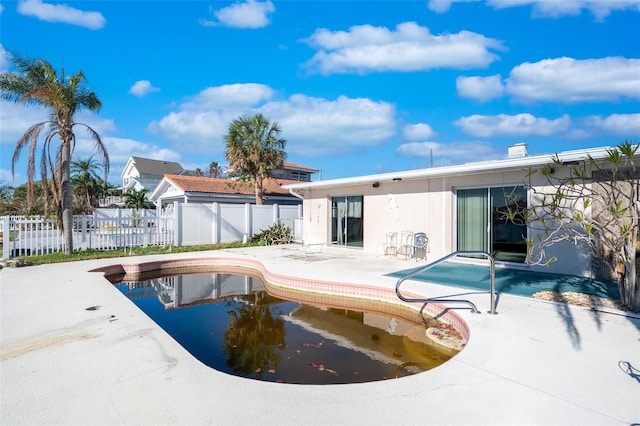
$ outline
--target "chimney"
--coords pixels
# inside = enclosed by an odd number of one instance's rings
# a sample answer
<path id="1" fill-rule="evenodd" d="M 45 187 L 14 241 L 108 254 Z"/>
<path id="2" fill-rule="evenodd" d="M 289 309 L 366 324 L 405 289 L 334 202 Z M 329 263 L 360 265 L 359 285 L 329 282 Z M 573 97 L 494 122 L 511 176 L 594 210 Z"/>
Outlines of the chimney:
<path id="1" fill-rule="evenodd" d="M 526 157 L 527 155 L 527 143 L 522 142 L 524 143 L 519 143 L 512 145 L 508 147 L 508 157 L 506 158 L 517 158 Z"/>

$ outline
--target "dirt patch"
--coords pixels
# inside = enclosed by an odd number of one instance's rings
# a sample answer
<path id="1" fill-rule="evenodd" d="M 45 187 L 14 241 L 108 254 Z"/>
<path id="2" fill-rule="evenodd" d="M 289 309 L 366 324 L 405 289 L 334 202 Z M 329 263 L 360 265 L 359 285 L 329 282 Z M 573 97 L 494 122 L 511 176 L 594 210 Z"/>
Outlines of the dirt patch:
<path id="1" fill-rule="evenodd" d="M 13 358 L 29 353 L 72 342 L 86 340 L 93 338 L 97 336 L 87 333 L 74 333 L 72 334 L 43 338 L 36 341 L 24 344 L 18 347 L 5 349 L 4 348 L 0 356 L 0 361 L 4 361 Z"/>
<path id="2" fill-rule="evenodd" d="M 581 293 L 571 292 L 567 292 L 541 291 L 533 295 L 533 298 L 542 300 L 566 303 L 579 306 L 592 307 L 600 306 L 612 309 L 625 310 L 624 306 L 618 301 Z"/>

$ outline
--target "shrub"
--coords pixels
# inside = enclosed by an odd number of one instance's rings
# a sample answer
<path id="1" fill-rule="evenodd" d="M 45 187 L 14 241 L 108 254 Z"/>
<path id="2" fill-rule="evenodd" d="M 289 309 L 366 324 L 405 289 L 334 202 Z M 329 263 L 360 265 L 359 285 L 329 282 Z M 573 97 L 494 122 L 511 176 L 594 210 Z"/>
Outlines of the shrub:
<path id="1" fill-rule="evenodd" d="M 292 242 L 292 234 L 291 230 L 287 225 L 283 224 L 274 224 L 269 228 L 252 235 L 249 241 L 254 243 L 258 243 L 258 242 L 262 245 L 270 245 L 287 244 Z"/>

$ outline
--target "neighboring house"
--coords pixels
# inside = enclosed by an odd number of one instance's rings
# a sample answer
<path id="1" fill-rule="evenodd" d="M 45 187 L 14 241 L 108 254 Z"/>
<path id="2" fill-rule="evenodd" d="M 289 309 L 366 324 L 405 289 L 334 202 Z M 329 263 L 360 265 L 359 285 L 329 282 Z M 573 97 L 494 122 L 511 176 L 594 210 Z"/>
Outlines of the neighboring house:
<path id="1" fill-rule="evenodd" d="M 150 195 L 150 200 L 155 203 L 157 207 L 163 208 L 174 202 L 187 203 L 255 203 L 255 188 L 250 182 L 228 179 L 178 175 L 166 174 Z M 296 183 L 297 181 L 270 178 L 265 180 L 264 191 L 264 204 L 271 204 L 290 205 L 301 204 L 302 200 L 283 188 L 282 185 Z"/>
<path id="2" fill-rule="evenodd" d="M 544 271 L 593 277 L 591 255 L 569 243 L 559 243 L 547 249 L 547 253 L 561 259 L 548 267 L 525 265 L 526 244 L 525 237 L 535 238 L 535 230 L 505 220 L 501 212 L 512 198 L 511 194 L 517 194 L 522 203 L 529 203 L 530 195 L 527 173 L 529 168 L 552 163 L 553 155 L 526 156 L 526 144 L 518 144 L 510 147 L 507 159 L 416 170 L 293 184 L 283 187 L 303 197 L 304 235 L 322 236 L 323 243 L 362 248 L 365 252 L 380 253 L 389 231 L 401 235 L 403 231 L 424 232 L 428 235 L 427 260 L 432 261 L 461 250 L 481 250 L 494 253 L 498 264 Z M 563 163 L 553 168 L 557 176 L 567 175 L 572 163 L 587 161 L 588 154 L 596 160 L 607 156 L 607 148 L 563 152 L 557 155 Z M 546 181 L 538 174 L 533 177 L 532 185 L 540 190 L 546 188 Z"/>
<path id="3" fill-rule="evenodd" d="M 312 180 L 311 177 L 313 173 L 316 173 L 320 170 L 314 168 L 289 162 L 285 161 L 282 167 L 271 171 L 271 176 L 275 178 L 284 179 L 303 182 L 308 182 Z"/>
<path id="4" fill-rule="evenodd" d="M 185 174 L 185 171 L 179 163 L 167 161 L 150 159 L 131 156 L 127 162 L 121 174 L 123 191 L 124 193 L 132 189 L 138 191 L 145 188 L 150 194 L 161 180 L 165 174 Z"/>

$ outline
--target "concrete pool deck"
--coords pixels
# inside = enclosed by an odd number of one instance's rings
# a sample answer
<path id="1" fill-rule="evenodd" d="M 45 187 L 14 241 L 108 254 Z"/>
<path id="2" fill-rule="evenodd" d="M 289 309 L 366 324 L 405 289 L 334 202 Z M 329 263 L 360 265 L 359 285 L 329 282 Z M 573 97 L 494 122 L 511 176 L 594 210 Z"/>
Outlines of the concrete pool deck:
<path id="1" fill-rule="evenodd" d="M 499 295 L 496 315 L 488 314 L 489 296 L 486 292 L 467 295 L 483 312 L 475 315 L 462 305 L 456 312 L 468 323 L 471 336 L 466 348 L 447 363 L 427 372 L 400 379 L 351 385 L 303 386 L 247 380 L 215 371 L 197 361 L 99 274 L 88 270 L 114 264 L 134 264 L 170 258 L 224 257 L 260 260 L 270 272 L 298 277 L 394 288 L 396 279 L 386 274 L 416 266 L 414 261 L 363 254 L 359 251 L 332 247 L 306 260 L 278 247 L 257 247 L 216 251 L 119 258 L 4 269 L 0 273 L 0 421 L 3 425 L 34 424 L 121 424 L 318 425 L 333 424 L 542 425 L 629 425 L 640 422 L 640 318 L 508 295 Z M 464 293 L 462 289 L 407 281 L 407 290 L 438 296 Z"/>

